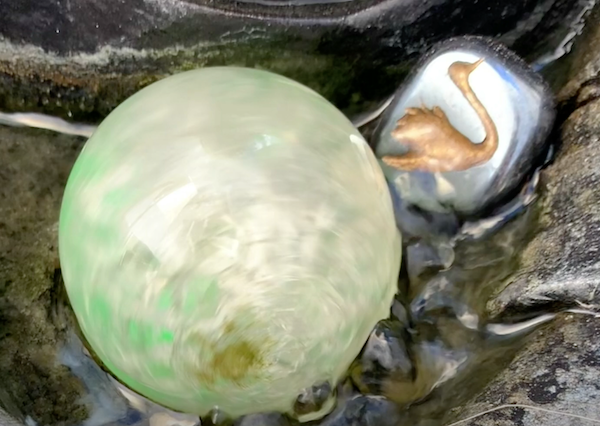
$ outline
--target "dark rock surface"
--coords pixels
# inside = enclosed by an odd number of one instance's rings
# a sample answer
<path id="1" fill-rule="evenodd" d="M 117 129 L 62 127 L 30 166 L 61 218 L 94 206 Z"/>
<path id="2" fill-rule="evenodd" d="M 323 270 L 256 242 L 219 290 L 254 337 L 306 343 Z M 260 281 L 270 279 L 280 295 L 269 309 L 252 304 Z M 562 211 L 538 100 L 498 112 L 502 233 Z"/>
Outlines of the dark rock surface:
<path id="1" fill-rule="evenodd" d="M 514 318 L 540 311 L 557 311 L 567 308 L 600 310 L 600 194 L 597 189 L 600 181 L 600 94 L 600 52 L 593 47 L 600 39 L 600 9 L 596 8 L 588 23 L 587 33 L 580 39 L 568 66 L 560 66 L 570 80 L 559 94 L 562 123 L 557 133 L 558 151 L 555 160 L 542 174 L 543 193 L 540 226 L 536 235 L 521 254 L 518 273 L 508 280 L 506 287 L 487 306 L 497 319 Z M 600 424 L 600 318 L 582 314 L 561 314 L 558 319 L 530 336 L 525 347 L 503 372 L 478 395 L 465 405 L 454 410 L 448 418 L 448 424 L 503 405 L 516 404 L 521 406 L 504 408 L 458 423 L 465 426 L 566 426 Z"/>
<path id="2" fill-rule="evenodd" d="M 589 25 L 589 34 L 582 38 L 573 58 L 572 79 L 559 94 L 562 107 L 560 114 L 564 120 L 557 133 L 559 145 L 555 160 L 542 174 L 543 198 L 540 202 L 543 210 L 537 234 L 522 253 L 518 274 L 510 280 L 506 289 L 488 305 L 495 316 L 550 307 L 561 308 L 584 306 L 600 302 L 600 193 L 596 190 L 600 179 L 600 101 L 588 91 L 599 90 L 600 54 L 596 49 L 589 49 L 596 41 L 600 41 L 600 32 L 597 25 L 593 25 L 600 17 L 600 9 L 596 10 Z"/>
<path id="3" fill-rule="evenodd" d="M 361 12 L 367 1 L 338 5 L 352 8 L 353 19 L 342 18 L 342 9 L 320 5 L 311 16 L 291 16 L 285 24 L 266 9 L 247 4 L 243 10 L 254 10 L 252 19 L 232 13 L 231 3 L 222 2 L 219 11 L 210 16 L 206 5 L 161 0 L 130 2 L 134 10 L 115 12 L 117 1 L 36 2 L 35 20 L 27 15 L 34 1 L 0 0 L 0 102 L 0 108 L 44 111 L 89 118 L 102 116 L 125 96 L 162 75 L 196 66 L 223 63 L 267 67 L 309 84 L 343 106 L 364 95 L 378 98 L 404 71 L 404 58 L 415 56 L 431 41 L 454 32 L 505 33 L 504 38 L 526 53 L 550 41 L 532 36 L 568 20 L 575 1 L 522 1 L 516 9 L 507 5 L 506 22 L 502 16 L 502 2 L 482 1 L 417 2 L 424 8 L 402 17 L 407 26 L 390 27 L 400 10 L 390 6 L 417 3 L 384 0 Z M 18 419 L 28 414 L 41 425 L 78 425 L 89 416 L 90 405 L 80 397 L 85 394 L 84 384 L 56 361 L 59 344 L 66 339 L 66 328 L 54 311 L 60 291 L 56 248 L 58 215 L 63 188 L 72 165 L 84 140 L 41 131 L 0 127 L 0 389 L 0 404 Z M 599 248 L 600 244 L 600 201 L 597 189 L 600 166 L 600 52 L 590 48 L 600 36 L 592 25 L 575 50 L 568 74 L 571 80 L 560 94 L 563 123 L 559 156 L 543 174 L 544 196 L 538 205 L 543 207 L 539 232 L 521 255 L 519 272 L 488 306 L 497 319 L 503 319 L 537 311 L 600 304 Z M 566 314 L 529 337 L 529 343 L 501 374 L 470 402 L 449 413 L 446 424 L 504 404 L 518 403 L 600 419 L 600 319 Z M 383 397 L 355 396 L 339 406 L 323 425 L 402 425 L 394 405 Z M 520 407 L 503 409 L 460 424 L 474 426 L 576 426 L 592 422 Z M 447 5 L 482 12 L 500 21 L 497 27 L 483 19 L 439 21 Z M 289 424 L 279 415 L 240 418 L 239 425 Z M 226 14 L 232 27 L 208 26 L 207 33 L 199 30 L 209 18 Z M 50 30 L 58 21 L 69 35 L 54 39 Z M 100 35 L 102 21 L 113 29 Z M 265 29 L 275 27 L 273 39 L 265 35 Z M 219 43 L 201 44 L 213 36 Z M 131 27 L 117 28 L 131 18 Z M 112 46 L 99 52 L 98 45 Z M 468 384 L 460 384 L 463 393 Z"/>
<path id="4" fill-rule="evenodd" d="M 58 365 L 56 361 L 57 342 L 61 339 L 62 327 L 53 321 L 53 302 L 57 296 L 58 284 L 55 279 L 55 271 L 58 266 L 57 240 L 58 216 L 63 189 L 71 167 L 82 145 L 81 139 L 26 129 L 16 129 L 0 126 L 0 360 L 0 381 L 2 389 L 11 399 L 16 411 L 13 415 L 29 415 L 41 424 L 72 424 L 87 417 L 87 409 L 79 401 L 82 391 L 82 384 L 72 376 L 66 367 Z"/>
<path id="5" fill-rule="evenodd" d="M 600 102 L 593 102 L 575 110 L 562 127 L 562 145 L 558 158 L 541 176 L 546 187 L 546 194 L 542 201 L 545 212 L 542 216 L 541 229 L 522 254 L 519 272 L 509 285 L 489 306 L 494 314 L 554 307 L 572 307 L 600 302 L 600 193 L 596 190 L 600 179 Z"/>
<path id="6" fill-rule="evenodd" d="M 460 423 L 463 426 L 585 426 L 600 423 L 600 343 L 600 319 L 570 315 L 558 320 L 551 325 L 529 336 L 530 343 L 494 381 L 477 397 L 464 407 L 455 409 L 446 424 L 450 424 L 454 421 L 471 417 L 497 407 L 513 404 L 521 406 L 503 408 Z M 585 417 L 591 420 L 569 416 L 568 414 Z"/>
<path id="7" fill-rule="evenodd" d="M 95 120 L 105 115 L 126 97 L 155 80 L 175 72 L 203 66 L 228 64 L 264 68 L 286 75 L 312 87 L 349 112 L 388 96 L 404 76 L 411 62 L 435 42 L 451 36 L 470 34 L 495 36 L 530 59 L 553 52 L 560 44 L 589 1 L 580 0 L 535 0 L 515 1 L 493 0 L 438 0 L 426 2 L 419 0 L 360 0 L 291 6 L 268 6 L 259 1 L 207 0 L 0 0 L 0 110 L 36 110 L 82 120 Z"/>

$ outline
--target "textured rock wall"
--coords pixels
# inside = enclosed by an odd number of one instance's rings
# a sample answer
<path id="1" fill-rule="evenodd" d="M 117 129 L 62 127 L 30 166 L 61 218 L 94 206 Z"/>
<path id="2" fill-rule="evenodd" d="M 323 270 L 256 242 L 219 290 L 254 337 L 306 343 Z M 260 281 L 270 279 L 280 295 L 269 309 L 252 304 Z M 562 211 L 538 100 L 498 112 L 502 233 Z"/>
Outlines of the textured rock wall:
<path id="1" fill-rule="evenodd" d="M 0 381 L 2 388 L 18 412 L 12 415 L 29 415 L 41 424 L 73 424 L 87 416 L 87 408 L 78 401 L 83 391 L 81 383 L 71 375 L 67 368 L 57 364 L 57 352 L 65 325 L 57 323 L 56 300 L 60 287 L 54 273 L 58 265 L 57 240 L 58 216 L 63 189 L 71 167 L 82 145 L 81 139 L 27 129 L 16 129 L 0 126 Z M 9 409 L 7 402 L 2 400 L 2 405 Z"/>
<path id="2" fill-rule="evenodd" d="M 473 34 L 497 36 L 531 59 L 552 51 L 559 45 L 589 0 L 530 0 L 518 1 L 496 0 L 438 0 L 426 2 L 419 0 L 354 0 L 349 2 L 288 7 L 266 6 L 249 2 L 194 0 L 64 0 L 0 0 L 0 110 L 36 110 L 76 119 L 95 121 L 106 114 L 125 98 L 149 83 L 173 73 L 198 67 L 224 64 L 265 68 L 288 76 L 310 86 L 350 113 L 388 96 L 404 76 L 412 61 L 434 42 L 455 35 Z"/>
<path id="3" fill-rule="evenodd" d="M 103 116 L 128 95 L 161 76 L 198 66 L 228 63 L 269 68 L 305 82 L 345 107 L 385 95 L 403 75 L 409 60 L 438 38 L 461 33 L 499 34 L 526 55 L 562 36 L 558 22 L 570 20 L 577 1 L 503 2 L 490 0 L 433 2 L 382 1 L 365 10 L 366 2 L 339 6 L 356 8 L 351 10 L 320 6 L 320 15 L 290 15 L 285 22 L 250 4 L 242 15 L 225 3 L 217 12 L 202 4 L 154 0 L 127 2 L 127 10 L 114 1 L 74 0 L 67 2 L 0 0 L 0 109 L 37 110 L 91 120 Z M 11 401 L 0 395 L 1 405 L 14 407 L 12 414 L 28 414 L 41 424 L 75 425 L 88 416 L 90 405 L 80 398 L 84 392 L 81 383 L 55 362 L 66 325 L 56 309 L 60 286 L 57 275 L 56 228 L 63 187 L 83 140 L 29 129 L 0 128 L 0 378 Z M 571 79 L 560 94 L 564 124 L 559 135 L 562 142 L 556 162 L 544 173 L 545 193 L 541 230 L 522 255 L 520 272 L 489 306 L 498 317 L 541 309 L 600 303 L 598 266 L 599 204 L 597 185 L 600 168 L 600 80 L 599 25 L 590 25 L 576 48 L 566 72 Z M 452 413 L 455 420 L 501 404 L 517 402 L 599 418 L 597 377 L 600 343 L 597 319 L 567 316 L 531 336 L 531 342 L 502 374 L 477 398 Z M 514 407 L 464 423 L 472 425 L 573 425 L 586 423 L 563 416 Z M 357 420 L 340 420 L 340 424 L 374 424 L 360 408 Z M 540 34 L 552 34 L 549 40 Z"/>
<path id="4" fill-rule="evenodd" d="M 539 231 L 522 253 L 518 272 L 499 295 L 489 303 L 490 310 L 499 318 L 552 309 L 577 308 L 600 310 L 600 194 L 598 190 L 600 175 L 600 53 L 597 47 L 600 42 L 600 9 L 596 8 L 588 21 L 586 33 L 579 39 L 570 60 L 559 68 L 568 82 L 558 95 L 561 119 L 556 134 L 558 149 L 555 161 L 543 173 L 544 196 L 541 201 L 543 210 Z M 448 421 L 463 419 L 505 404 L 519 404 L 536 407 L 546 411 L 521 406 L 501 409 L 461 423 L 465 426 L 574 426 L 600 423 L 600 318 L 578 314 L 562 314 L 560 318 L 530 336 L 524 348 L 508 367 L 478 396 L 464 406 L 454 410 Z"/>

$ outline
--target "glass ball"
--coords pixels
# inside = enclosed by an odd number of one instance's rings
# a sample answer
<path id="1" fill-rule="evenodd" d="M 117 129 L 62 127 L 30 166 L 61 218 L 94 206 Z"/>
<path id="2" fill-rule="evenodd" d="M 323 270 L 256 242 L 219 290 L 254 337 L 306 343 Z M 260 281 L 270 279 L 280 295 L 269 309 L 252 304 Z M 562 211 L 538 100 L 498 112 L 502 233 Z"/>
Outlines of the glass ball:
<path id="1" fill-rule="evenodd" d="M 263 71 L 231 67 L 215 67 L 181 73 L 150 85 L 124 102 L 104 120 L 82 150 L 69 177 L 60 214 L 59 243 L 61 264 L 66 288 L 81 330 L 96 355 L 117 378 L 138 393 L 171 409 L 204 415 L 216 407 L 232 417 L 267 411 L 290 412 L 301 390 L 326 381 L 335 386 L 359 352 L 377 321 L 387 317 L 397 286 L 401 247 L 390 196 L 381 169 L 363 138 L 344 115 L 317 93 L 287 78 Z"/>

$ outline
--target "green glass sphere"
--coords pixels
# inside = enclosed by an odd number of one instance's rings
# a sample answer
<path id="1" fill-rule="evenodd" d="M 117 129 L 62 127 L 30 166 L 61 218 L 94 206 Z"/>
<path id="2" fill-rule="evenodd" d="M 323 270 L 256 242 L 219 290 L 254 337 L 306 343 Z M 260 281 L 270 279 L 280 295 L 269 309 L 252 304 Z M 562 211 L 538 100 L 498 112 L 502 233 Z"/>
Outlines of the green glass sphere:
<path id="1" fill-rule="evenodd" d="M 203 415 L 216 407 L 232 417 L 266 411 L 290 412 L 301 390 L 327 381 L 334 387 L 359 352 L 376 322 L 387 317 L 397 286 L 401 247 L 388 188 L 376 159 L 362 137 L 345 116 L 321 96 L 294 81 L 265 71 L 228 67 L 214 67 L 182 73 L 152 84 L 127 100 L 106 118 L 82 150 L 69 178 L 60 214 L 59 245 L 63 275 L 72 306 L 88 344 L 116 377 L 139 394 L 175 410 Z"/>

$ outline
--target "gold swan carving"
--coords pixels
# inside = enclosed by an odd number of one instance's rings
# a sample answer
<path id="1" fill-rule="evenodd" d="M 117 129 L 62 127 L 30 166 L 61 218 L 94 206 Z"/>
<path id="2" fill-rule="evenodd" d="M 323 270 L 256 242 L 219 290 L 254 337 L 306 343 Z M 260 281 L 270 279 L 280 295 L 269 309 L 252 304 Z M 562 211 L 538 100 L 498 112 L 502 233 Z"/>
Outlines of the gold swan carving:
<path id="1" fill-rule="evenodd" d="M 388 155 L 382 157 L 382 161 L 389 166 L 402 170 L 411 171 L 419 170 L 433 173 L 437 172 L 462 171 L 484 163 L 490 160 L 498 148 L 498 135 L 496 126 L 483 105 L 477 97 L 470 86 L 468 80 L 469 76 L 485 59 L 481 59 L 473 63 L 455 62 L 449 66 L 448 73 L 451 79 L 475 111 L 480 119 L 486 134 L 485 139 L 480 143 L 474 143 L 456 129 L 449 121 L 447 117 L 440 107 L 436 106 L 432 109 L 422 108 L 407 108 L 403 117 L 398 120 L 396 127 L 392 134 L 393 138 L 408 148 L 408 152 L 402 155 Z"/>

